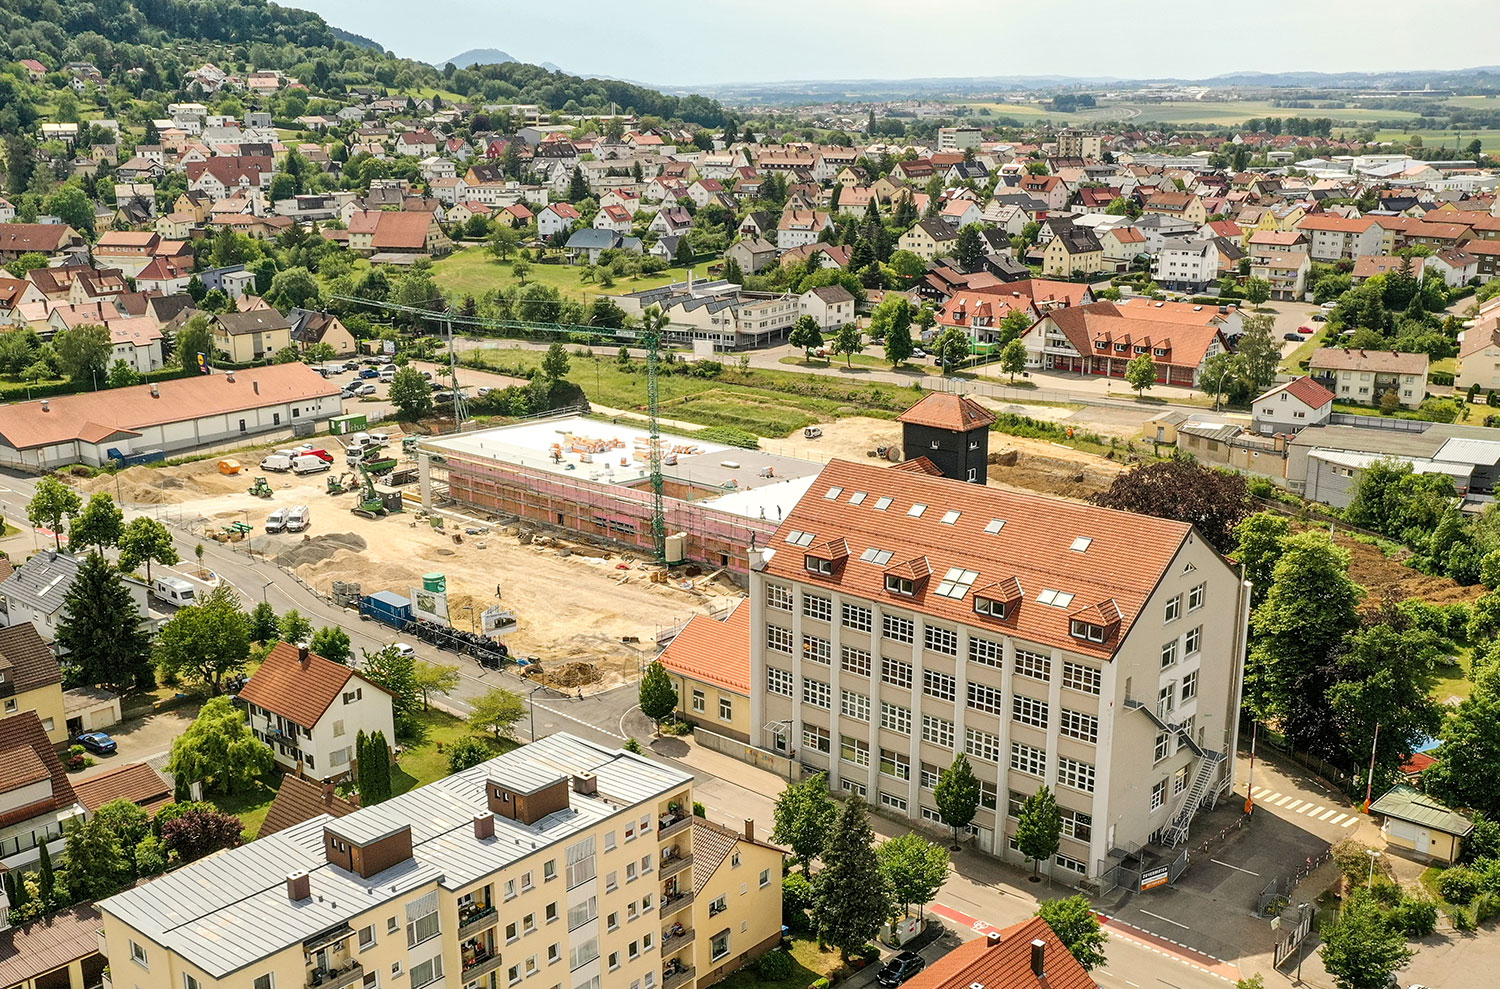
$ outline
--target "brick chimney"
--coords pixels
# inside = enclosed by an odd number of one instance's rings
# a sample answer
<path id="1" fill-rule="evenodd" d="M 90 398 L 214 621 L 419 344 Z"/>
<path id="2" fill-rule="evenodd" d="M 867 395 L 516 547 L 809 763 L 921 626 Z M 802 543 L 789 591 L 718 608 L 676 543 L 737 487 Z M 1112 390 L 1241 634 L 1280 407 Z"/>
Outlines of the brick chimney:
<path id="1" fill-rule="evenodd" d="M 481 840 L 495 837 L 495 829 L 494 814 L 490 812 L 484 812 L 473 815 L 473 826 L 475 838 Z"/>
<path id="2" fill-rule="evenodd" d="M 986 936 L 986 947 L 991 948 L 999 946 L 1002 942 L 1002 935 L 997 931 L 991 931 Z"/>
<path id="3" fill-rule="evenodd" d="M 298 659 L 301 664 L 306 665 L 310 662 L 310 645 L 306 642 L 297 642 Z"/>
<path id="4" fill-rule="evenodd" d="M 1046 942 L 1041 939 L 1035 939 L 1030 944 L 1030 964 L 1032 972 L 1039 978 L 1045 977 L 1045 962 Z"/>
<path id="5" fill-rule="evenodd" d="M 294 902 L 298 902 L 309 899 L 311 895 L 309 874 L 303 869 L 287 874 L 286 881 L 288 899 Z"/>

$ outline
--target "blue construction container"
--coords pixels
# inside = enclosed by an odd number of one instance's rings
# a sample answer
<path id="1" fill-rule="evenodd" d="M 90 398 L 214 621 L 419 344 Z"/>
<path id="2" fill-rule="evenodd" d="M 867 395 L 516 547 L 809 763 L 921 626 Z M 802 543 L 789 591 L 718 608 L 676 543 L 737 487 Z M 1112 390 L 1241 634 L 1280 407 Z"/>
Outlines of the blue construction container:
<path id="1" fill-rule="evenodd" d="M 382 591 L 369 595 L 363 596 L 360 601 L 360 612 L 362 616 L 374 619 L 397 629 L 403 629 L 411 620 L 412 603 L 409 598 L 390 591 Z"/>

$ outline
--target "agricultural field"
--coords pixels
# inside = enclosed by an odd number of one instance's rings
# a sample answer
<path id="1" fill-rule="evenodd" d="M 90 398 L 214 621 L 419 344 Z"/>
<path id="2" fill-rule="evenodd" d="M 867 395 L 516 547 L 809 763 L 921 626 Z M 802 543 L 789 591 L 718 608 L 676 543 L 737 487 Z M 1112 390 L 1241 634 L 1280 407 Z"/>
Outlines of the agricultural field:
<path id="1" fill-rule="evenodd" d="M 1392 142 L 1401 146 L 1409 143 L 1412 137 L 1420 137 L 1424 147 L 1440 147 L 1444 146 L 1461 148 L 1476 138 L 1481 140 L 1482 146 L 1487 153 L 1494 154 L 1500 151 L 1500 129 L 1426 130 L 1405 131 L 1398 129 L 1384 128 L 1376 131 L 1375 140 L 1383 142 Z"/>
<path id="2" fill-rule="evenodd" d="M 1415 113 L 1393 110 L 1381 110 L 1358 107 L 1321 108 L 1298 108 L 1276 107 L 1266 100 L 1206 101 L 1162 102 L 1136 101 L 1104 102 L 1099 106 L 1070 113 L 1059 113 L 1048 108 L 1045 103 L 1016 104 L 1006 103 L 968 103 L 974 109 L 987 108 L 996 116 L 1010 116 L 1027 123 L 1044 119 L 1060 124 L 1073 125 L 1130 121 L 1233 126 L 1252 118 L 1270 116 L 1330 117 L 1337 122 L 1363 123 L 1416 117 Z"/>
<path id="3" fill-rule="evenodd" d="M 438 286 L 448 294 L 480 296 L 493 289 L 520 287 L 512 269 L 513 260 L 498 261 L 484 246 L 473 245 L 461 249 L 434 263 L 432 271 Z M 608 289 L 594 282 L 584 282 L 581 277 L 582 266 L 562 264 L 544 264 L 528 261 L 527 284 L 536 283 L 557 289 L 565 298 L 587 301 L 600 294 L 619 295 L 663 286 L 686 279 L 686 268 L 674 267 L 653 275 L 616 278 Z M 708 278 L 707 263 L 694 267 L 695 278 Z"/>

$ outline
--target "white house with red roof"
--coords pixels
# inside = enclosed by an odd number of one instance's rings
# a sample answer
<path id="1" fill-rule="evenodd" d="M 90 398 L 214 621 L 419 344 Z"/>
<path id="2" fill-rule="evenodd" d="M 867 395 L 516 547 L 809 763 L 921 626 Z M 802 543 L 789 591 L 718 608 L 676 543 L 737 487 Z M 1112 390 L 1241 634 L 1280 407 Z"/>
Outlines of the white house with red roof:
<path id="1" fill-rule="evenodd" d="M 1277 386 L 1254 399 L 1252 407 L 1252 431 L 1264 435 L 1296 433 L 1309 426 L 1326 425 L 1331 417 L 1335 394 L 1309 376 L 1304 376 Z"/>
<path id="2" fill-rule="evenodd" d="M 540 211 L 536 217 L 539 237 L 549 239 L 559 234 L 567 232 L 582 218 L 579 213 L 572 205 L 565 203 L 552 203 Z"/>
<path id="3" fill-rule="evenodd" d="M 322 781 L 338 779 L 353 772 L 357 735 L 382 732 L 394 751 L 393 701 L 390 692 L 347 666 L 311 653 L 305 643 L 294 645 L 278 642 L 238 695 L 247 705 L 248 723 L 254 735 L 271 746 L 277 763 L 295 772 Z"/>
<path id="4" fill-rule="evenodd" d="M 596 215 L 593 223 L 594 227 L 623 234 L 631 233 L 633 226 L 633 217 L 623 206 L 617 205 L 601 206 Z"/>

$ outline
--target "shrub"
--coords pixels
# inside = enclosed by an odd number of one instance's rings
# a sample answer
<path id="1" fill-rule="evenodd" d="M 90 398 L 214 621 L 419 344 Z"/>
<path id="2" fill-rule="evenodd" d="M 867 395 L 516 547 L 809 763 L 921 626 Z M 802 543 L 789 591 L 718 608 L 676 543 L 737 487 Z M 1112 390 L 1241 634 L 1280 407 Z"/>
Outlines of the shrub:
<path id="1" fill-rule="evenodd" d="M 692 810 L 693 816 L 700 818 L 706 819 L 706 810 L 702 802 L 694 801 Z"/>
<path id="2" fill-rule="evenodd" d="M 1462 905 L 1469 904 L 1480 890 L 1480 875 L 1466 866 L 1455 866 L 1443 872 L 1438 879 L 1438 888 L 1444 899 L 1451 903 Z"/>
<path id="3" fill-rule="evenodd" d="M 642 752 L 642 746 L 638 739 L 632 737 L 627 740 L 624 747 L 626 751 L 638 754 Z"/>
<path id="4" fill-rule="evenodd" d="M 1409 897 L 1403 897 L 1391 912 L 1390 918 L 1393 925 L 1409 938 L 1420 938 L 1431 934 L 1435 930 L 1438 914 L 1436 905 L 1428 900 Z"/>
<path id="5" fill-rule="evenodd" d="M 813 887 L 807 876 L 802 873 L 790 873 L 783 878 L 783 922 L 790 930 L 799 932 L 811 929 L 812 923 L 808 912 L 813 904 Z"/>
<path id="6" fill-rule="evenodd" d="M 759 444 L 759 437 L 749 431 L 730 426 L 712 426 L 693 433 L 693 437 L 708 442 L 714 442 L 747 449 L 757 449 Z"/>
<path id="7" fill-rule="evenodd" d="M 1476 925 L 1483 924 L 1500 913 L 1500 896 L 1492 892 L 1483 892 L 1476 897 L 1472 908 Z"/>
<path id="8" fill-rule="evenodd" d="M 759 979 L 765 982 L 778 982 L 787 978 L 792 974 L 794 963 L 789 953 L 783 950 L 778 949 L 769 952 L 756 961 L 754 968 Z"/>
<path id="9" fill-rule="evenodd" d="M 821 977 L 810 984 L 809 989 L 829 989 L 831 982 L 828 977 Z"/>

